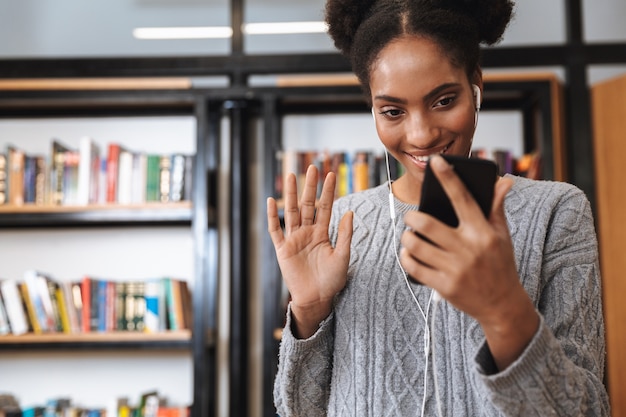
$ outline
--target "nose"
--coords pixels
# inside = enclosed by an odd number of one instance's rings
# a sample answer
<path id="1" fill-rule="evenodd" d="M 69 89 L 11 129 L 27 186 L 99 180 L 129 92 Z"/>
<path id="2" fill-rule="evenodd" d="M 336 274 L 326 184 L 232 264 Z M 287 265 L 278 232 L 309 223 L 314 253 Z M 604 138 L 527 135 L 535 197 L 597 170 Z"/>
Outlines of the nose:
<path id="1" fill-rule="evenodd" d="M 439 136 L 439 130 L 433 123 L 427 115 L 421 112 L 414 112 L 409 115 L 408 122 L 405 126 L 405 135 L 408 143 L 420 149 L 427 149 L 431 147 L 436 143 Z"/>

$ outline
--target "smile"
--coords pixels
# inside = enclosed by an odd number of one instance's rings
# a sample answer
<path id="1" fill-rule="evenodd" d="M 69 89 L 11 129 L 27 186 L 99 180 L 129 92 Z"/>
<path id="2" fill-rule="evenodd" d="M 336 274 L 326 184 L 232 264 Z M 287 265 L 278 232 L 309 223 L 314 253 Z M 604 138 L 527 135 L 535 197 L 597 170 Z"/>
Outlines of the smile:
<path id="1" fill-rule="evenodd" d="M 450 147 L 452 143 L 451 141 L 450 143 L 440 150 L 429 154 L 415 156 L 417 155 L 406 154 L 408 155 L 413 159 L 418 162 L 424 163 L 429 161 L 428 160 L 433 156 L 439 154 L 444 154 Z"/>

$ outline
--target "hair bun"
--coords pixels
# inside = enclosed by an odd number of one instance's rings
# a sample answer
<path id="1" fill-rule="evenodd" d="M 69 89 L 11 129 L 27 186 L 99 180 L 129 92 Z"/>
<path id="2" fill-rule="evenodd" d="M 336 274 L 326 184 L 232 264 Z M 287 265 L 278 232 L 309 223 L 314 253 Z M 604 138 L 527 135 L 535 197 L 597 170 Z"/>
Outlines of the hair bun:
<path id="1" fill-rule="evenodd" d="M 513 0 L 440 0 L 440 7 L 448 9 L 458 10 L 474 20 L 477 26 L 480 42 L 489 45 L 495 44 L 500 41 L 508 24 L 512 18 L 515 4 Z"/>
<path id="2" fill-rule="evenodd" d="M 370 10 L 374 4 L 376 0 L 328 0 L 326 4 L 325 13 L 325 17 L 328 28 L 328 33 L 334 41 L 335 46 L 344 54 L 349 55 L 355 33 L 362 22 L 369 14 Z"/>

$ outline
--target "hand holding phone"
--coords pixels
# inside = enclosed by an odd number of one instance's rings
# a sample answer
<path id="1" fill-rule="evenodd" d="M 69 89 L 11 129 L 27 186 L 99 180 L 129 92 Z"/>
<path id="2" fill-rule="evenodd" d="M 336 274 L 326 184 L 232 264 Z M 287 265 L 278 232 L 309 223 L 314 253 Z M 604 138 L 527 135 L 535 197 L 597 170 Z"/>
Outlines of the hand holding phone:
<path id="1" fill-rule="evenodd" d="M 480 207 L 484 215 L 488 217 L 491 209 L 494 193 L 494 187 L 497 176 L 497 165 L 492 161 L 483 159 L 446 155 L 441 155 L 452 167 Z M 458 227 L 458 219 L 453 206 L 448 196 L 433 172 L 429 163 L 426 169 L 422 189 L 419 211 L 429 214 L 452 227 Z"/>

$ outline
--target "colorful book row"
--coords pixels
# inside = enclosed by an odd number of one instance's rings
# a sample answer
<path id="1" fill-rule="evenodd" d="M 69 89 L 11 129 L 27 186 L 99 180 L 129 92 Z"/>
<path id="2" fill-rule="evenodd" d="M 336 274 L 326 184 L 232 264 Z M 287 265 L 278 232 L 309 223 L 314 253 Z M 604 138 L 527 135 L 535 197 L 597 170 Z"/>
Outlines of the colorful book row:
<path id="1" fill-rule="evenodd" d="M 283 189 L 286 178 L 291 173 L 295 174 L 299 193 L 303 188 L 306 171 L 309 165 L 315 165 L 318 169 L 319 174 L 318 185 L 318 197 L 321 190 L 324 179 L 329 172 L 334 172 L 337 178 L 335 198 L 377 186 L 387 181 L 396 179 L 404 173 L 404 168 L 396 159 L 389 155 L 389 173 L 387 167 L 385 153 L 376 153 L 372 151 L 343 152 L 313 151 L 297 151 L 291 150 L 278 152 L 277 157 L 277 174 L 275 180 L 275 194 L 277 198 L 283 198 Z M 494 160 L 498 164 L 500 176 L 508 173 L 536 179 L 541 179 L 541 155 L 536 152 L 515 158 L 509 150 L 496 150 L 489 152 L 481 148 L 472 150 L 472 157 Z"/>
<path id="2" fill-rule="evenodd" d="M 280 151 L 277 156 L 277 164 L 278 170 L 275 182 L 275 192 L 277 198 L 283 198 L 283 186 L 289 174 L 295 174 L 299 193 L 303 188 L 305 174 L 309 165 L 315 165 L 318 169 L 319 174 L 318 185 L 318 197 L 326 175 L 330 172 L 335 172 L 337 179 L 335 196 L 339 197 L 374 187 L 387 181 L 387 167 L 384 154 L 367 151 L 348 152 L 308 151 Z M 398 178 L 404 171 L 404 167 L 389 155 L 389 174 L 392 180 Z"/>
<path id="3" fill-rule="evenodd" d="M 116 281 L 85 276 L 79 281 L 58 281 L 43 273 L 32 269 L 25 272 L 22 280 L 4 279 L 0 282 L 0 335 L 10 334 L 18 335 L 30 332 L 35 334 L 50 333 L 76 333 L 121 331 L 150 332 L 190 329 L 192 324 L 191 294 L 186 281 L 173 278 L 158 278 L 134 281 Z"/>
<path id="4" fill-rule="evenodd" d="M 0 416 L 7 417 L 107 417 L 107 412 L 106 408 L 80 406 L 72 403 L 71 399 L 65 397 L 49 399 L 44 405 L 37 405 L 21 407 L 15 397 L 9 394 L 0 394 Z M 111 411 L 116 414 L 111 417 L 188 417 L 190 413 L 190 406 L 176 406 L 168 403 L 165 397 L 159 397 L 157 391 L 142 394 L 138 404 L 131 406 L 126 398 L 118 399 L 116 409 Z"/>
<path id="5" fill-rule="evenodd" d="M 119 204 L 140 204 L 148 202 L 174 202 L 191 200 L 193 156 L 181 153 L 165 154 L 147 153 L 129 149 L 118 143 L 109 143 L 105 153 L 91 137 L 82 137 L 78 148 L 71 148 L 57 139 L 51 139 L 51 155 L 35 155 L 13 145 L 7 146 L 6 153 L 0 153 L 0 204 L 21 205 L 25 204 L 48 205 L 81 205 L 114 203 Z"/>

